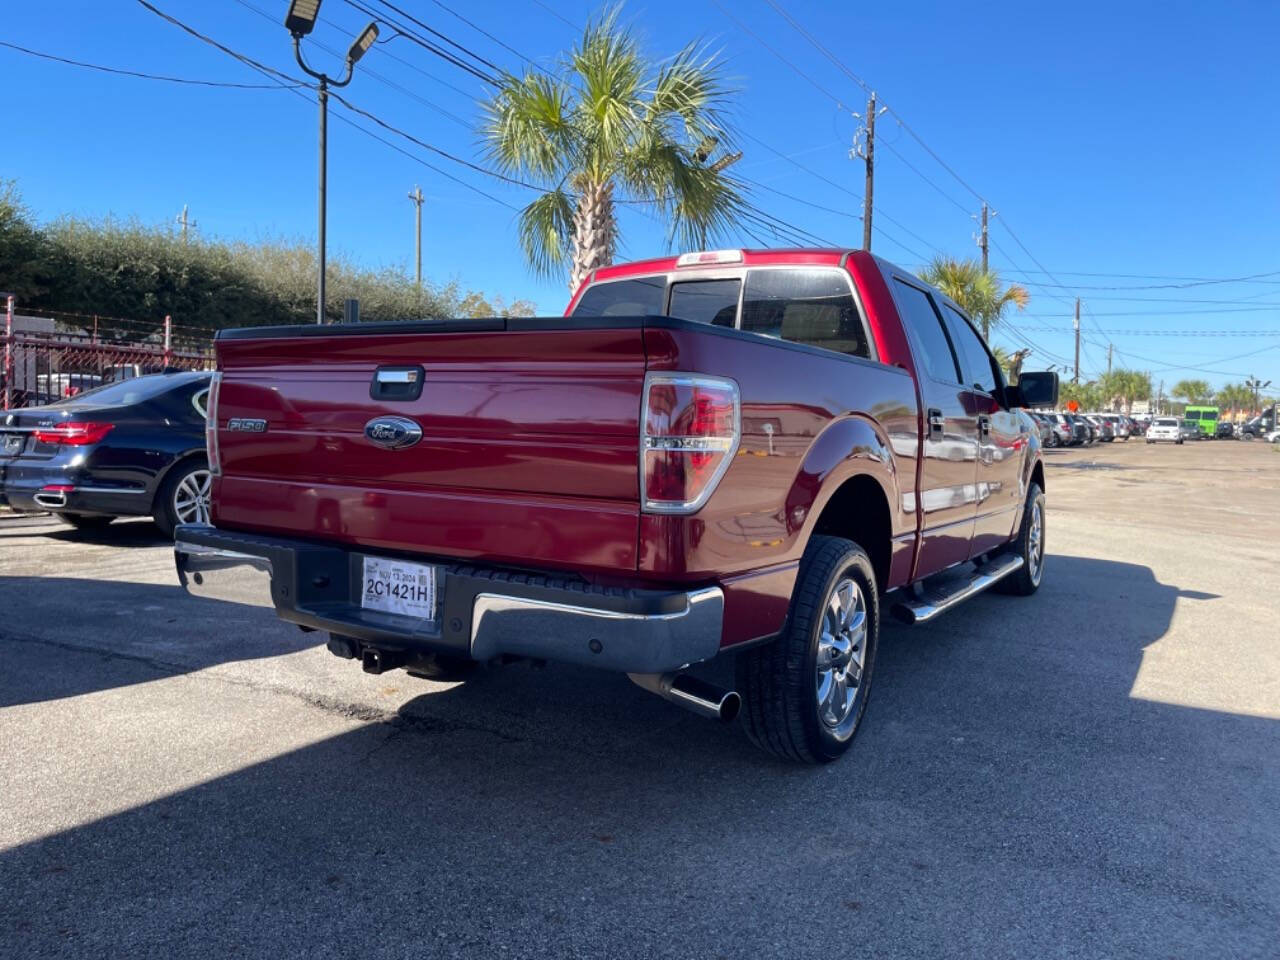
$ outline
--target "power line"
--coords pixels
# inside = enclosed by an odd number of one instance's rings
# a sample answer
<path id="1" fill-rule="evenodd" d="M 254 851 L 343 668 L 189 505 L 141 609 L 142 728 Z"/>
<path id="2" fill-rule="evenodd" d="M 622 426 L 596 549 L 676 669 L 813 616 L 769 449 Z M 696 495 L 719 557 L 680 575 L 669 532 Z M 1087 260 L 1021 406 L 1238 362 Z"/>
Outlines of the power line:
<path id="1" fill-rule="evenodd" d="M 367 75 L 389 87 L 396 90 L 467 129 L 471 129 L 471 124 L 450 111 L 377 72 L 366 65 L 361 69 L 361 73 Z M 278 20 L 266 11 L 247 0 L 236 0 L 240 5 L 275 24 Z M 308 41 L 326 52 L 338 57 L 345 56 L 342 52 L 313 37 Z"/>
<path id="2" fill-rule="evenodd" d="M 1064 276 L 1076 276 L 1102 278 L 1147 279 L 1177 281 L 1189 281 L 1184 284 L 1165 284 L 1150 286 L 1077 286 L 1076 289 L 1113 290 L 1173 289 L 1203 285 L 1250 282 L 1280 285 L 1280 280 L 1267 280 L 1262 278 L 1280 276 L 1280 270 L 1258 273 L 1244 276 L 1224 278 L 1220 277 L 1212 278 L 1189 276 L 1152 275 L 1144 274 L 1083 272 L 1059 270 L 1058 273 Z M 1048 273 L 1045 271 L 1014 270 L 1014 272 L 1025 274 Z M 1057 286 L 1058 284 L 1041 284 L 1043 286 Z"/>
<path id="3" fill-rule="evenodd" d="M 185 23 L 159 9 L 146 0 L 136 0 L 143 7 L 192 36 L 212 46 L 275 81 L 280 86 L 289 90 L 305 100 L 309 99 L 297 87 L 315 88 L 286 74 L 238 52 L 189 26 Z M 512 210 L 519 210 L 516 207 L 426 161 L 345 117 L 337 114 L 336 119 L 346 123 L 356 129 L 473 192 Z M 436 148 L 430 147 L 445 157 L 472 167 L 491 176 L 501 176 L 477 167 Z M 349 109 L 358 110 L 348 101 L 331 92 L 332 96 Z M 373 119 L 377 119 L 365 111 L 359 111 Z"/>
<path id="4" fill-rule="evenodd" d="M 71 59 L 31 49 L 11 42 L 0 40 L 0 45 L 38 58 L 106 73 L 144 79 L 199 86 L 218 88 L 245 89 L 259 90 L 264 89 L 276 89 L 280 84 L 260 84 L 202 80 L 154 74 L 118 68 Z"/>
<path id="5" fill-rule="evenodd" d="M 439 0 L 430 0 L 434 4 L 487 38 L 521 60 L 532 65 L 537 69 L 545 73 L 534 61 L 475 23 Z"/>
<path id="6" fill-rule="evenodd" d="M 570 27 L 576 30 L 580 29 L 580 27 L 563 15 L 541 0 L 533 0 L 534 3 Z"/>
<path id="7" fill-rule="evenodd" d="M 405 38 L 480 80 L 492 86 L 500 86 L 499 80 L 470 64 L 424 37 L 411 28 L 400 23 L 384 13 L 380 13 L 355 0 L 344 0 L 348 5 L 370 17 L 385 23 L 393 29 L 397 35 Z"/>

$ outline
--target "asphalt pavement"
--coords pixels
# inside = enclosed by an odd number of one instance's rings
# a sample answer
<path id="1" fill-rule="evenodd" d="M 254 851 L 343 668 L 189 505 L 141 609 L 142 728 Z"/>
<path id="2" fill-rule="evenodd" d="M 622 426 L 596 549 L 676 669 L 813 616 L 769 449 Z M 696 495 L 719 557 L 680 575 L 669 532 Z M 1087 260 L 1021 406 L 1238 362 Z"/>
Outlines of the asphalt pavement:
<path id="1" fill-rule="evenodd" d="M 812 769 L 778 763 L 750 749 L 739 732 L 686 714 L 615 676 L 584 669 L 505 667 L 458 686 L 425 682 L 398 672 L 372 678 L 326 653 L 320 634 L 304 634 L 256 608 L 188 599 L 176 586 L 170 550 L 147 522 L 122 522 L 88 535 L 45 517 L 0 517 L 0 957 L 892 957 L 1276 957 L 1280 945 L 1280 455 L 1258 443 L 1214 442 L 1153 448 L 1134 442 L 1048 453 L 1048 557 L 1044 587 L 1031 599 L 986 594 L 924 627 L 885 626 L 868 716 L 851 752 L 836 764 Z"/>

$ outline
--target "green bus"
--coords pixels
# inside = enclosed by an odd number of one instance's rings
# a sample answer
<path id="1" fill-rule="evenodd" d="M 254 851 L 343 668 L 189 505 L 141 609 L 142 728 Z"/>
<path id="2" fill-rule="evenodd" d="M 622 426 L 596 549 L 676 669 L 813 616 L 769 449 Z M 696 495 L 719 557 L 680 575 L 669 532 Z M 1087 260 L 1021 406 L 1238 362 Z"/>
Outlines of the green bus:
<path id="1" fill-rule="evenodd" d="M 1207 438 L 1214 438 L 1216 434 L 1217 423 L 1219 416 L 1219 408 L 1215 406 L 1188 406 L 1184 413 L 1184 419 L 1195 422 L 1199 425 L 1202 435 Z"/>

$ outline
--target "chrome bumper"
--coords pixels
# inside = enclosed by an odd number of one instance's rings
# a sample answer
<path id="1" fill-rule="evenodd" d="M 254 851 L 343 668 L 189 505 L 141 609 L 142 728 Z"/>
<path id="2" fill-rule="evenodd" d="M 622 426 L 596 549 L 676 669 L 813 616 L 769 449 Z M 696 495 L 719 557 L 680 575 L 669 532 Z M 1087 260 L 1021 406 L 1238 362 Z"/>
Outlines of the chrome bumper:
<path id="1" fill-rule="evenodd" d="M 710 586 L 688 591 L 624 590 L 597 589 L 551 576 L 522 575 L 518 578 L 472 566 L 437 564 L 438 613 L 436 622 L 365 610 L 359 604 L 361 552 L 272 538 L 222 532 L 210 527 L 182 526 L 175 536 L 175 562 L 180 583 L 192 595 L 228 602 L 270 607 L 283 619 L 311 629 L 326 630 L 378 649 L 447 653 L 485 661 L 505 655 L 592 666 L 627 673 L 666 673 L 714 657 L 720 648 L 724 602 L 720 587 Z"/>

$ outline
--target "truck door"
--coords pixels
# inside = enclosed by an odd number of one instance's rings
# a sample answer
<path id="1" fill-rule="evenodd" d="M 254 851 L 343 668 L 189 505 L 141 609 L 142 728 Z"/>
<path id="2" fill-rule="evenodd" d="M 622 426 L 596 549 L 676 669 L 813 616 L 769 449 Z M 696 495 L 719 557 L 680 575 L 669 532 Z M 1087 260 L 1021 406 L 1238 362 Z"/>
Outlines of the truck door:
<path id="1" fill-rule="evenodd" d="M 969 558 L 975 517 L 979 423 L 961 376 L 958 355 L 931 295 L 905 277 L 894 275 L 893 295 L 911 343 L 921 394 L 923 428 L 919 485 L 914 501 L 921 536 L 914 577 L 920 578 Z"/>
<path id="2" fill-rule="evenodd" d="M 966 390 L 964 397 L 965 407 L 976 415 L 978 424 L 978 445 L 975 523 L 971 557 L 980 555 L 1008 541 L 1024 494 L 1020 485 L 1027 444 L 1017 414 L 1001 406 L 1002 392 L 994 359 L 970 322 L 951 305 L 943 303 L 943 315 L 953 343 L 957 347 Z"/>

